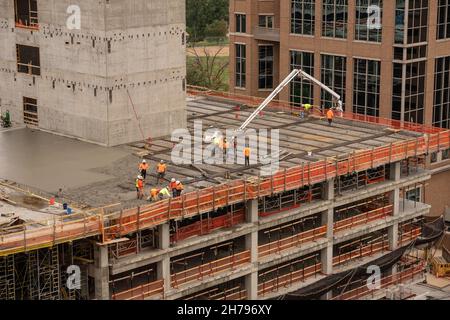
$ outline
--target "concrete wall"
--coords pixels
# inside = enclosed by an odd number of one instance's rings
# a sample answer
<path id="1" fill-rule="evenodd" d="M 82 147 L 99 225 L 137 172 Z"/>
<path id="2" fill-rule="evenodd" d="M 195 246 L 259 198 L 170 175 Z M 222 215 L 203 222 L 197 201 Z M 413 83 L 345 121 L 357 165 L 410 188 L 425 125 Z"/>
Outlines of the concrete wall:
<path id="1" fill-rule="evenodd" d="M 182 83 L 186 73 L 185 60 L 185 46 L 182 41 L 185 33 L 185 2 L 181 0 L 136 0 L 130 1 L 112 0 L 92 1 L 88 0 L 68 1 L 38 1 L 40 27 L 38 32 L 14 27 L 14 9 L 13 0 L 0 0 L 0 96 L 2 109 L 10 108 L 14 122 L 23 122 L 23 96 L 38 99 L 39 128 L 49 130 L 106 145 L 115 145 L 143 139 L 139 126 L 143 129 L 145 138 L 170 134 L 172 130 L 185 126 L 185 94 Z M 17 73 L 15 43 L 40 47 L 41 77 Z M 65 13 L 70 4 L 78 4 L 81 10 L 81 30 L 67 30 L 66 23 L 69 14 Z M 137 119 L 126 90 L 130 93 L 139 121 Z"/>

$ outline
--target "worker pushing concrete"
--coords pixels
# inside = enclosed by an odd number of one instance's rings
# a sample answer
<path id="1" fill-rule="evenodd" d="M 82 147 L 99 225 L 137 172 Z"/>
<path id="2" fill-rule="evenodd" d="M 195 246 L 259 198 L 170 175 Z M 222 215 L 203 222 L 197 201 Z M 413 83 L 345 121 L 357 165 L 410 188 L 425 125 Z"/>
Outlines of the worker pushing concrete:
<path id="1" fill-rule="evenodd" d="M 140 174 L 143 178 L 145 181 L 146 177 L 147 171 L 149 167 L 149 166 L 145 159 L 139 164 L 139 170 Z"/>
<path id="2" fill-rule="evenodd" d="M 164 164 L 164 160 L 160 160 L 160 163 L 157 164 L 157 169 L 156 167 L 157 173 L 157 184 L 159 184 L 160 179 L 163 183 L 167 167 L 165 163 Z"/>
<path id="3" fill-rule="evenodd" d="M 143 177 L 140 175 L 139 175 L 136 180 L 136 185 L 135 183 L 137 194 L 137 199 L 142 199 L 144 195 L 144 184 Z"/>
<path id="4" fill-rule="evenodd" d="M 171 196 L 169 191 L 169 187 L 165 187 L 161 189 L 158 194 L 158 198 L 161 200 L 170 198 Z"/>
<path id="5" fill-rule="evenodd" d="M 159 200 L 158 195 L 160 191 L 159 189 L 155 188 L 151 188 L 150 192 L 150 196 L 146 199 L 149 201 L 155 202 Z"/>
<path id="6" fill-rule="evenodd" d="M 334 112 L 331 107 L 327 112 L 326 114 L 329 126 L 331 126 L 332 123 L 334 118 Z"/>

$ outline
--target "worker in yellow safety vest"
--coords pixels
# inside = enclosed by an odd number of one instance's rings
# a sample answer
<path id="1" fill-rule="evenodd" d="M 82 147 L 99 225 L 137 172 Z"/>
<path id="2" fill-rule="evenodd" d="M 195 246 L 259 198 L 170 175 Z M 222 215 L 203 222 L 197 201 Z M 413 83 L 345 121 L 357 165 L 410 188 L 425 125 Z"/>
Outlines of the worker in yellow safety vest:
<path id="1" fill-rule="evenodd" d="M 167 187 L 165 187 L 159 191 L 158 195 L 159 199 L 166 199 L 171 197 L 169 190 L 169 188 Z"/>

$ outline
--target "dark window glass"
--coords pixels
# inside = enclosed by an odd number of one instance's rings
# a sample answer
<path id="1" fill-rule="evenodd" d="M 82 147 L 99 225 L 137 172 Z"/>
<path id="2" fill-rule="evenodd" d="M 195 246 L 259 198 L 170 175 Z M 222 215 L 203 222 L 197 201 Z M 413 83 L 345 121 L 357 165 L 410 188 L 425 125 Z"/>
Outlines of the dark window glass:
<path id="1" fill-rule="evenodd" d="M 315 0 L 291 0 L 291 33 L 298 34 L 309 35 L 313 35 L 315 30 Z"/>
<path id="2" fill-rule="evenodd" d="M 290 102 L 295 105 L 308 104 L 313 104 L 313 99 L 314 97 L 313 92 L 314 86 L 310 81 L 306 81 L 301 78 L 297 78 L 291 82 L 290 89 Z M 291 70 L 296 69 L 301 69 L 310 75 L 314 76 L 314 54 L 312 53 L 296 51 L 290 51 L 291 63 Z"/>

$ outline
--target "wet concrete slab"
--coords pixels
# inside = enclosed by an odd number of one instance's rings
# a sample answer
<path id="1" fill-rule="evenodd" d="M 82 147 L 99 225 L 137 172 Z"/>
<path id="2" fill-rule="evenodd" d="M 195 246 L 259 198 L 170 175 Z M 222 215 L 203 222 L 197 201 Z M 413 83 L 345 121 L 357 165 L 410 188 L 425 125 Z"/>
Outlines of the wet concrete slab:
<path id="1" fill-rule="evenodd" d="M 104 167 L 130 154 L 120 148 L 108 148 L 68 138 L 26 128 L 19 129 L 0 132 L 0 178 L 7 179 L 48 192 L 54 193 L 59 189 L 77 188 L 94 183 L 105 181 L 112 178 L 110 175 L 93 171 L 94 168 Z"/>

